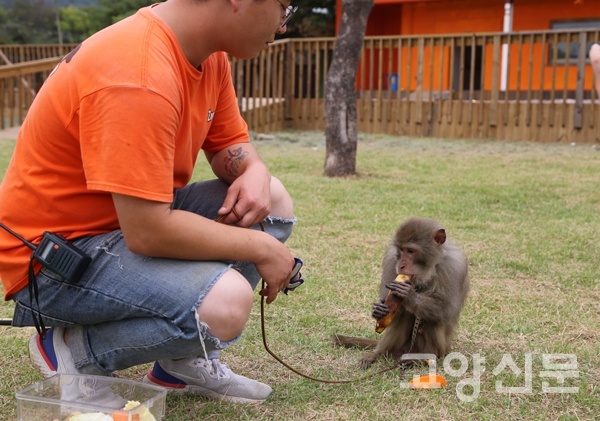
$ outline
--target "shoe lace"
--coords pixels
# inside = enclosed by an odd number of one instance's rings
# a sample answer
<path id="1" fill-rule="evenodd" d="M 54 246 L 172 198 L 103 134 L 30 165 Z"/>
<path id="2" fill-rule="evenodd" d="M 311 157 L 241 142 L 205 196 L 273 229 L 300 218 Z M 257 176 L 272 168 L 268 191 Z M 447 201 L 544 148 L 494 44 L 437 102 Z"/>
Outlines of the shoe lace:
<path id="1" fill-rule="evenodd" d="M 211 377 L 216 377 L 217 379 L 228 378 L 231 371 L 225 363 L 221 363 L 219 359 L 215 359 L 207 360 L 201 357 L 199 357 L 194 360 L 194 365 L 203 367 L 207 370 Z"/>

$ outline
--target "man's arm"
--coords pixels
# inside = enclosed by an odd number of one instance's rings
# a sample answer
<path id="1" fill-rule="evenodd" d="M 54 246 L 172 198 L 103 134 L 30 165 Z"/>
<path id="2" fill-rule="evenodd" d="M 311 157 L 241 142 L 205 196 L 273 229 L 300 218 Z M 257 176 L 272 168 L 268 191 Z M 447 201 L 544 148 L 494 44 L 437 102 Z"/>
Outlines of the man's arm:
<path id="1" fill-rule="evenodd" d="M 191 212 L 171 209 L 168 203 L 156 202 L 119 194 L 113 194 L 113 199 L 123 234 L 128 248 L 135 253 L 148 256 L 194 260 L 237 260 L 253 262 L 262 277 L 268 286 L 268 302 L 273 301 L 279 291 L 287 286 L 294 259 L 287 247 L 271 236 L 260 231 L 240 228 L 213 221 Z"/>
<path id="2" fill-rule="evenodd" d="M 230 185 L 222 207 L 218 212 L 223 218 L 224 223 L 247 227 L 254 225 L 264 220 L 271 210 L 271 174 L 253 146 L 249 143 L 239 143 L 214 153 L 205 153 L 215 175 Z"/>

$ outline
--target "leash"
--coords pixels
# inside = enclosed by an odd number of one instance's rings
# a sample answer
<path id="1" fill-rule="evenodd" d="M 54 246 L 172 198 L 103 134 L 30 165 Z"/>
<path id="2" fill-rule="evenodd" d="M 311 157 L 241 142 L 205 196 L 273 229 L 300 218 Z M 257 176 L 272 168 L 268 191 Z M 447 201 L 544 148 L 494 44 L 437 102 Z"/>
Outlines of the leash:
<path id="1" fill-rule="evenodd" d="M 370 374 L 356 378 L 339 380 L 330 380 L 317 378 L 304 373 L 292 367 L 271 351 L 267 343 L 266 337 L 264 303 L 265 299 L 264 295 L 261 299 L 261 327 L 263 344 L 267 352 L 276 360 L 289 370 L 300 376 L 317 382 L 331 384 L 345 384 L 364 380 L 384 373 L 395 369 L 399 366 L 402 370 L 406 369 L 404 363 L 399 362 L 392 366 Z M 262 288 L 264 288 L 266 283 L 262 279 Z"/>
<path id="2" fill-rule="evenodd" d="M 307 379 L 322 383 L 331 384 L 345 384 L 364 380 L 384 373 L 395 369 L 399 366 L 403 371 L 406 367 L 406 363 L 398 362 L 392 366 L 367 375 L 351 379 L 335 380 L 322 379 L 311 376 L 300 371 L 294 368 L 284 361 L 272 351 L 267 344 L 265 322 L 265 297 L 261 296 L 260 306 L 261 314 L 261 327 L 262 339 L 265 350 L 277 361 L 285 367 L 296 374 Z M 302 264 L 300 260 L 295 257 L 295 265 L 291 273 L 292 278 L 299 274 L 299 270 Z M 301 277 L 292 288 L 290 283 L 290 288 L 286 288 L 283 292 L 287 294 L 288 290 L 294 289 L 303 283 Z M 414 343 L 418 326 L 419 325 L 415 324 L 412 341 Z M 238 213 L 232 208 L 232 213 L 240 220 L 242 219 Z M 259 224 L 261 231 L 265 232 L 264 224 L 261 221 Z M 265 281 L 261 278 L 261 289 L 265 289 Z M 214 221 L 221 222 L 225 215 L 224 214 Z"/>

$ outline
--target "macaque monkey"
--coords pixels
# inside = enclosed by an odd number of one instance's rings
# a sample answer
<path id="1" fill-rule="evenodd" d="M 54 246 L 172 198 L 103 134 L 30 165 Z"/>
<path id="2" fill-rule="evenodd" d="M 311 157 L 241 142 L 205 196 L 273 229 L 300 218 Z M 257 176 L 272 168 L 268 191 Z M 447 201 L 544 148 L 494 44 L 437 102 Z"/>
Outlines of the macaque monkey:
<path id="1" fill-rule="evenodd" d="M 406 353 L 430 353 L 441 359 L 450 352 L 452 337 L 469 290 L 468 265 L 466 258 L 459 248 L 447 239 L 445 231 L 437 221 L 423 218 L 410 218 L 399 227 L 383 258 L 379 298 L 372 306 L 372 316 L 379 321 L 389 313 L 389 309 L 385 302 L 386 298 L 390 293 L 400 300 L 399 309 L 379 341 L 335 335 L 334 340 L 338 345 L 368 348 L 375 348 L 374 351 L 368 352 L 360 359 L 360 366 L 366 370 L 381 355 L 390 355 L 398 360 Z M 405 282 L 392 282 L 400 274 L 409 275 L 410 279 Z M 416 317 L 421 320 L 413 343 L 413 331 Z"/>

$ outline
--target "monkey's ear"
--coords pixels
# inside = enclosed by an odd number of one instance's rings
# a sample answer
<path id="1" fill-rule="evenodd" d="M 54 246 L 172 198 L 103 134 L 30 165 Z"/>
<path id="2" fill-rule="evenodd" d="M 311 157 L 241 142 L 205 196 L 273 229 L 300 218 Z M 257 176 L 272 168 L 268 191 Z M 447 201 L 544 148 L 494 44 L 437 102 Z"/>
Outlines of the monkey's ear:
<path id="1" fill-rule="evenodd" d="M 446 239 L 446 234 L 445 229 L 440 229 L 436 231 L 433 236 L 435 242 L 439 245 L 441 245 L 445 243 Z"/>

